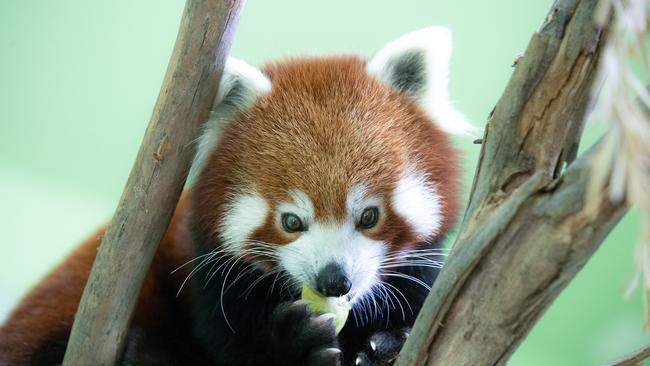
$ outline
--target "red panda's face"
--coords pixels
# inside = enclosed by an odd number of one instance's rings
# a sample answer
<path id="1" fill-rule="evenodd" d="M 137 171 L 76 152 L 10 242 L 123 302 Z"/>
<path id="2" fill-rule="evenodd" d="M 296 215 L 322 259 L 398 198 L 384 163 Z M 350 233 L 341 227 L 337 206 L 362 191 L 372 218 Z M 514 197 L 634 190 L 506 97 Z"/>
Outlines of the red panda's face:
<path id="1" fill-rule="evenodd" d="M 431 28 L 407 36 L 390 44 L 367 63 L 355 57 L 299 59 L 271 65 L 261 71 L 236 60 L 229 60 L 220 88 L 215 111 L 202 138 L 194 168 L 201 173 L 193 190 L 195 230 L 222 251 L 248 260 L 269 273 L 285 273 L 288 281 L 298 287 L 306 283 L 329 297 L 347 295 L 354 302 L 369 293 L 404 253 L 414 249 L 418 243 L 435 239 L 446 231 L 456 216 L 458 187 L 456 154 L 445 131 L 461 128 L 462 118 L 446 101 L 446 66 L 449 55 L 449 35 L 445 30 Z M 425 36 L 430 47 L 417 43 Z"/>

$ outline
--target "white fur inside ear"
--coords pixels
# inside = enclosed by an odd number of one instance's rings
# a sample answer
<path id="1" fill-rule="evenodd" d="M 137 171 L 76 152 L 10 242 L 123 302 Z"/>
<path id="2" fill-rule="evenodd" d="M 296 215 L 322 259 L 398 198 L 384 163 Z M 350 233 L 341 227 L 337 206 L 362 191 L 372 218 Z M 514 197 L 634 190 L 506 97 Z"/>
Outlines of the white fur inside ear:
<path id="1" fill-rule="evenodd" d="M 209 119 L 204 125 L 202 133 L 197 142 L 197 149 L 189 176 L 190 181 L 194 180 L 202 170 L 210 154 L 219 143 L 222 130 L 237 113 L 251 106 L 257 98 L 270 92 L 272 87 L 271 80 L 258 69 L 236 58 L 229 57 L 226 62 L 215 99 L 213 105 L 213 110 Z"/>
<path id="2" fill-rule="evenodd" d="M 407 34 L 389 43 L 383 48 L 367 63 L 366 71 L 386 85 L 406 94 L 415 100 L 444 131 L 451 133 L 469 134 L 476 128 L 466 121 L 465 117 L 450 104 L 448 96 L 448 84 L 449 62 L 452 50 L 452 41 L 451 32 L 445 27 L 436 26 L 427 28 Z"/>

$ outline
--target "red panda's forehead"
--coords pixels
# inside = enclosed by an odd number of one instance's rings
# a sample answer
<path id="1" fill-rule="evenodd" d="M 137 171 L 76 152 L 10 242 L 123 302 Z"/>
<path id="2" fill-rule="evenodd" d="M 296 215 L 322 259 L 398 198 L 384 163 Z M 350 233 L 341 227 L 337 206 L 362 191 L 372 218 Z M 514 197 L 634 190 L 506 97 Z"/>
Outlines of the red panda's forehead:
<path id="1" fill-rule="evenodd" d="M 352 58 L 345 58 L 292 61 L 268 66 L 265 70 L 272 80 L 272 91 L 258 100 L 250 110 L 240 115 L 225 132 L 222 144 L 227 146 L 221 152 L 234 155 L 229 159 L 240 180 L 232 184 L 252 184 L 256 190 L 272 204 L 286 200 L 292 191 L 298 190 L 305 193 L 312 201 L 316 216 L 339 217 L 345 214 L 346 198 L 351 188 L 359 184 L 365 185 L 371 194 L 387 198 L 399 179 L 402 170 L 416 154 L 418 142 L 416 125 L 422 123 L 416 109 L 406 100 L 384 87 L 365 73 L 363 60 Z"/>

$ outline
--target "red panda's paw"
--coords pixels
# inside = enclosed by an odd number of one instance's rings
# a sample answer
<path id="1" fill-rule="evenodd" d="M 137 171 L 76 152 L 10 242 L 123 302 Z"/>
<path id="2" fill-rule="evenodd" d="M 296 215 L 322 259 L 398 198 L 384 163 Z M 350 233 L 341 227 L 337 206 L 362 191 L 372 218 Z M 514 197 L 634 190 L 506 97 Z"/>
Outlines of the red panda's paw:
<path id="1" fill-rule="evenodd" d="M 271 353 L 276 365 L 302 365 L 325 366 L 336 366 L 341 365 L 341 352 L 338 346 L 332 314 L 320 314 L 314 313 L 308 309 L 306 302 L 302 301 L 281 303 L 273 312 L 271 322 Z"/>
<path id="2" fill-rule="evenodd" d="M 353 365 L 358 366 L 383 366 L 392 365 L 396 359 L 400 351 L 410 332 L 410 328 L 404 328 L 394 331 L 380 331 L 372 334 L 365 349 L 358 353 L 354 361 Z"/>

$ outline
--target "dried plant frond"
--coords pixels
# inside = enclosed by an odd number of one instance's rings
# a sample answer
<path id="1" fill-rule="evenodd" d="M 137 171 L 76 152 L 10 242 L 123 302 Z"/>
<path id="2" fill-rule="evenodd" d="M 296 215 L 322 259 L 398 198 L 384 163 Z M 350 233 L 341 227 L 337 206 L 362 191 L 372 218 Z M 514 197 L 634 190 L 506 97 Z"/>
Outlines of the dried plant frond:
<path id="1" fill-rule="evenodd" d="M 650 55 L 646 46 L 649 36 L 650 2 L 646 0 L 601 0 L 596 18 L 597 23 L 604 24 L 608 18 L 613 17 L 610 32 L 600 63 L 600 78 L 598 96 L 597 110 L 610 125 L 595 159 L 592 171 L 592 177 L 587 194 L 587 208 L 595 207 L 594 203 L 601 199 L 601 192 L 606 189 L 611 200 L 619 202 L 624 199 L 629 205 L 637 208 L 641 214 L 642 222 L 635 257 L 635 273 L 626 293 L 626 297 L 630 296 L 638 286 L 642 285 L 643 299 L 646 310 L 646 325 L 649 325 L 650 265 L 650 99 L 648 76 L 650 72 Z"/>

